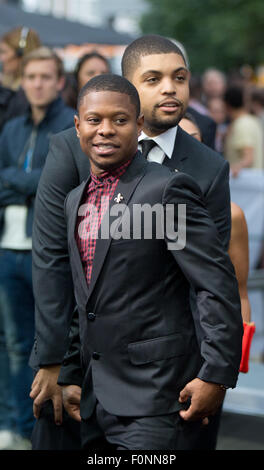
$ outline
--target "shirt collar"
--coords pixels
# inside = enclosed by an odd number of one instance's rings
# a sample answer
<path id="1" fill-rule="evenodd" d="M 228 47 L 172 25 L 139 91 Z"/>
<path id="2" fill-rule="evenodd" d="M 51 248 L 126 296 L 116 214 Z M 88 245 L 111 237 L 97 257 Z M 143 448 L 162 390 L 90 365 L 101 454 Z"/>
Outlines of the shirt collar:
<path id="1" fill-rule="evenodd" d="M 154 137 L 150 137 L 145 134 L 143 130 L 140 135 L 139 138 L 139 143 L 144 139 L 150 139 L 155 141 L 156 143 L 166 155 L 170 158 L 171 158 L 173 153 L 175 142 L 177 131 L 177 126 L 176 126 L 169 129 L 163 133 L 159 135 Z"/>
<path id="2" fill-rule="evenodd" d="M 122 176 L 125 172 L 127 168 L 130 164 L 132 160 L 133 159 L 131 159 L 126 162 L 117 168 L 114 169 L 110 171 L 106 171 L 99 176 L 101 177 L 99 177 L 95 175 L 91 172 L 91 178 L 92 182 L 96 185 L 112 184 Z"/>
<path id="3" fill-rule="evenodd" d="M 45 120 L 49 120 L 50 119 L 57 114 L 62 110 L 64 106 L 64 102 L 60 96 L 56 97 L 47 107 L 45 114 L 43 118 L 38 125 L 38 126 L 42 124 Z M 30 104 L 28 104 L 27 107 L 26 117 L 27 121 L 31 123 L 33 122 L 32 117 L 32 112 Z"/>

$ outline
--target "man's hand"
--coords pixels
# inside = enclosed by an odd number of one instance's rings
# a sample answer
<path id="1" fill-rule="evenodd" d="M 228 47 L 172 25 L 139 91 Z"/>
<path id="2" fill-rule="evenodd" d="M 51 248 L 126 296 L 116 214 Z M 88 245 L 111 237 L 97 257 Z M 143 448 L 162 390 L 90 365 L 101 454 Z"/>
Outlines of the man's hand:
<path id="1" fill-rule="evenodd" d="M 191 404 L 187 410 L 181 410 L 179 413 L 182 418 L 187 421 L 193 421 L 202 419 L 204 425 L 208 424 L 208 416 L 215 414 L 217 410 L 221 404 L 223 400 L 225 395 L 225 391 L 221 390 L 218 384 L 202 381 L 198 377 L 187 384 L 184 388 L 180 393 L 179 402 L 182 403 L 186 402 L 191 397 Z"/>
<path id="2" fill-rule="evenodd" d="M 57 383 L 59 373 L 60 369 L 60 365 L 54 365 L 41 368 L 37 373 L 34 380 L 32 384 L 30 396 L 34 401 L 33 404 L 33 411 L 35 418 L 39 418 L 40 411 L 41 407 L 45 401 L 51 399 L 53 403 L 54 413 L 54 419 L 56 424 L 58 425 L 62 424 L 62 392 L 61 388 Z"/>
<path id="3" fill-rule="evenodd" d="M 81 393 L 81 389 L 79 386 L 75 385 L 66 385 L 62 387 L 63 403 L 64 406 L 68 414 L 74 419 L 80 422 L 81 421 L 80 410 Z"/>

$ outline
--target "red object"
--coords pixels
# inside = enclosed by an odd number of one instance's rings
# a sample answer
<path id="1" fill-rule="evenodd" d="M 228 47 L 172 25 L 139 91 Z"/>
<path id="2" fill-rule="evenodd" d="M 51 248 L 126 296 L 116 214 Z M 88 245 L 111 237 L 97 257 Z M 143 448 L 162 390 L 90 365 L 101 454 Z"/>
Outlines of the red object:
<path id="1" fill-rule="evenodd" d="M 242 354 L 240 366 L 240 372 L 247 373 L 249 369 L 249 365 L 250 349 L 253 336 L 255 332 L 255 324 L 254 322 L 250 323 L 243 322 L 244 331 L 242 343 Z"/>

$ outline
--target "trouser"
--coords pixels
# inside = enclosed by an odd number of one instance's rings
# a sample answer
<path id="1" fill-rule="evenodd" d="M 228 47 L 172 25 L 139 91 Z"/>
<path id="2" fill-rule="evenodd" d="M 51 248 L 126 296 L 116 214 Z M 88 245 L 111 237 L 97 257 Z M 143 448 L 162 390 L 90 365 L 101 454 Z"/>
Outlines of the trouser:
<path id="1" fill-rule="evenodd" d="M 9 413 L 12 406 L 15 424 L 14 430 L 24 437 L 29 438 L 32 432 L 34 421 L 32 406 L 32 401 L 29 396 L 33 377 L 32 371 L 28 364 L 29 358 L 33 343 L 34 335 L 34 301 L 32 287 L 32 258 L 31 251 L 25 251 L 0 249 L 0 299 L 1 303 L 0 310 L 1 317 L 0 326 L 2 330 L 0 333 L 0 349 L 1 353 L 0 358 L 1 363 L 0 368 L 2 377 L 0 383 L 0 409 Z M 13 425 L 8 418 L 7 423 L 7 428 Z M 6 426 L 2 421 L 2 429 Z M 13 407 L 11 401 L 13 395 Z"/>
<path id="2" fill-rule="evenodd" d="M 11 431 L 15 431 L 15 410 L 12 391 L 11 381 L 9 360 L 6 341 L 5 328 L 3 309 L 7 307 L 7 302 L 5 294 L 0 285 L 0 431 L 5 430 Z"/>
<path id="3" fill-rule="evenodd" d="M 139 418 L 135 420 L 131 418 L 121 417 L 119 418 L 105 412 L 98 403 L 92 416 L 87 420 L 82 420 L 81 424 L 69 417 L 63 409 L 63 423 L 59 426 L 55 425 L 52 401 L 47 401 L 42 407 L 39 419 L 36 421 L 32 435 L 32 450 L 80 450 L 81 448 L 93 450 L 126 449 L 135 444 L 133 440 L 137 439 L 139 447 L 144 446 L 144 450 L 151 446 L 156 445 L 158 450 L 161 450 L 161 445 L 170 446 L 175 441 L 175 446 L 172 450 L 214 450 L 216 446 L 216 440 L 220 417 L 220 411 L 213 417 L 209 417 L 209 426 L 202 426 L 200 422 L 194 423 L 188 423 L 183 421 L 178 414 L 171 415 L 167 421 L 164 417 Z M 170 436 L 165 443 L 160 441 L 161 430 Z M 148 438 L 142 437 L 145 427 Z"/>
<path id="4" fill-rule="evenodd" d="M 32 450 L 81 450 L 80 429 L 80 423 L 69 417 L 65 410 L 63 410 L 63 420 L 61 425 L 55 425 L 53 403 L 49 400 L 43 404 L 40 413 L 40 415 L 35 424 L 32 435 Z"/>
<path id="5" fill-rule="evenodd" d="M 86 421 L 83 420 L 81 425 L 82 447 L 85 449 L 104 449 L 110 446 L 113 450 L 165 450 L 169 451 L 182 450 L 198 450 L 215 449 L 215 444 L 214 440 L 209 439 L 210 434 L 206 426 L 203 426 L 201 421 L 189 422 L 184 421 L 177 412 L 168 415 L 148 417 L 123 417 L 111 415 L 104 410 L 101 404 L 97 402 L 93 415 Z"/>

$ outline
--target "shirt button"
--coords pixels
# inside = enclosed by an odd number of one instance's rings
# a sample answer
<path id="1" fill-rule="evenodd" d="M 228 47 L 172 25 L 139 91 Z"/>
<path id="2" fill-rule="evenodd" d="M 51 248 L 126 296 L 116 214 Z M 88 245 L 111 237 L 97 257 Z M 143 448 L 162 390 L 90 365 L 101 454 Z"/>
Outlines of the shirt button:
<path id="1" fill-rule="evenodd" d="M 89 314 L 88 312 L 88 320 L 90 321 L 94 321 L 96 317 L 94 313 L 90 312 Z"/>
<path id="2" fill-rule="evenodd" d="M 95 360 L 99 360 L 100 356 L 100 354 L 96 352 L 95 351 L 92 355 L 92 358 Z"/>

